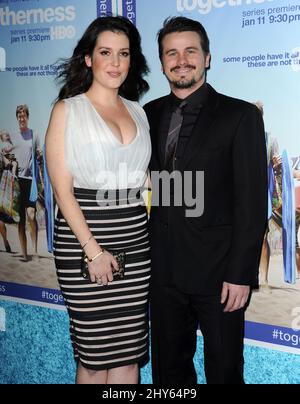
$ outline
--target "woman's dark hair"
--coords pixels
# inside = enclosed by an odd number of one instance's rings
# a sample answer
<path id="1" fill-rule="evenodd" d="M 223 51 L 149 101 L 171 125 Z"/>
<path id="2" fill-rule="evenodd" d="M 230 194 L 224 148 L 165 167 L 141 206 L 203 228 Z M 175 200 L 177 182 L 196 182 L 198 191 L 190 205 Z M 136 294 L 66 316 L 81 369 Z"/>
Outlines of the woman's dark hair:
<path id="1" fill-rule="evenodd" d="M 191 31 L 196 32 L 199 36 L 202 49 L 205 54 L 209 54 L 210 52 L 209 39 L 206 30 L 200 22 L 184 17 L 179 16 L 177 17 L 171 17 L 166 19 L 163 24 L 163 28 L 159 31 L 157 36 L 159 51 L 159 56 L 161 61 L 163 52 L 162 42 L 165 36 L 172 33 L 176 32 L 180 32 Z"/>
<path id="2" fill-rule="evenodd" d="M 120 16 L 107 16 L 105 17 L 100 17 L 93 21 L 87 29 L 75 48 L 71 58 L 64 60 L 60 67 L 60 72 L 57 79 L 63 85 L 59 92 L 57 100 L 61 100 L 67 98 L 86 92 L 91 86 L 93 79 L 92 69 L 88 67 L 85 62 L 85 58 L 87 55 L 91 57 L 95 48 L 99 34 L 105 31 L 109 31 L 119 33 L 123 33 L 129 38 L 130 54 L 130 58 L 131 62 L 127 78 L 121 86 L 119 90 L 120 95 L 130 100 L 137 101 L 141 95 L 149 90 L 149 85 L 142 77 L 150 72 L 145 58 L 141 49 L 141 40 L 140 35 L 136 27 L 127 18 Z"/>

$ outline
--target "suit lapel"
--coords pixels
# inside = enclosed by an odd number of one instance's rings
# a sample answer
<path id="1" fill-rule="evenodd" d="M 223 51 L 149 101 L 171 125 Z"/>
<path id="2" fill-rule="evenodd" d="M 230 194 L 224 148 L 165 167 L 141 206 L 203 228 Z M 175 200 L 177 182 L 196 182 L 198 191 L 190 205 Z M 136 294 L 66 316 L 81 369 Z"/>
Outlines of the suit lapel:
<path id="1" fill-rule="evenodd" d="M 207 100 L 205 104 L 201 109 L 198 117 L 195 124 L 190 137 L 183 157 L 181 161 L 178 165 L 178 170 L 183 171 L 195 154 L 197 154 L 206 140 L 210 134 L 210 128 L 214 120 L 216 114 L 216 110 L 218 103 L 218 95 L 212 87 L 208 85 L 208 91 Z"/>

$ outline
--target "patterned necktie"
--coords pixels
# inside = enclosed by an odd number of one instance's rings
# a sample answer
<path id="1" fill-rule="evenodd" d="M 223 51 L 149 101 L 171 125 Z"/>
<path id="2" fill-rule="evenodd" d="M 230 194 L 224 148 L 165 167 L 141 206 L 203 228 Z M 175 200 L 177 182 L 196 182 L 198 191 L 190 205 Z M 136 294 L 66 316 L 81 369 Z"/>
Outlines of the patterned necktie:
<path id="1" fill-rule="evenodd" d="M 168 171 L 174 170 L 174 159 L 179 135 L 183 120 L 183 109 L 187 103 L 186 101 L 182 101 L 180 105 L 173 112 L 171 116 L 170 124 L 168 133 L 167 137 L 165 153 L 165 166 Z"/>

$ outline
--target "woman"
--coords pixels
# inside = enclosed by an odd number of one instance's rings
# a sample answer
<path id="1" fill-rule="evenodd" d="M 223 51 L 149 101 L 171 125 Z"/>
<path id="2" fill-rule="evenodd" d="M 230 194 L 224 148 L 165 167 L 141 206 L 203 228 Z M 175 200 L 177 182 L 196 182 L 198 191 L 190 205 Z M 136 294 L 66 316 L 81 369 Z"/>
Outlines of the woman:
<path id="1" fill-rule="evenodd" d="M 55 224 L 54 253 L 59 282 L 70 317 L 70 328 L 75 357 L 78 361 L 77 383 L 108 384 L 134 384 L 138 382 L 138 364 L 148 358 L 148 330 L 147 305 L 150 265 L 146 209 L 135 191 L 144 185 L 151 152 L 148 122 L 142 109 L 136 101 L 142 93 L 148 90 L 148 85 L 142 76 L 149 71 L 141 49 L 139 33 L 133 24 L 124 17 L 104 17 L 97 19 L 90 25 L 77 45 L 71 58 L 64 65 L 60 77 L 65 81 L 51 116 L 46 138 L 46 157 L 48 169 L 58 207 Z M 125 278 L 113 281 L 112 271 L 119 267 L 112 253 L 117 251 L 126 253 Z M 81 268 L 83 253 L 86 255 L 90 280 L 82 278 Z"/>

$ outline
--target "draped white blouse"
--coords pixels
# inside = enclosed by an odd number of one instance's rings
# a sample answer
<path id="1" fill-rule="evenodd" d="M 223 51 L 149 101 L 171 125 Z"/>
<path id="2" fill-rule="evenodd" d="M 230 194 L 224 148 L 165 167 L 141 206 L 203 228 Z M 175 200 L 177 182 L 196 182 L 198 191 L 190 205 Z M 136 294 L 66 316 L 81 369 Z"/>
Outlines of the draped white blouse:
<path id="1" fill-rule="evenodd" d="M 74 180 L 74 187 L 90 189 L 104 189 L 102 190 L 137 188 L 144 185 L 151 154 L 151 144 L 149 132 L 149 126 L 145 112 L 139 103 L 122 98 L 121 99 L 136 125 L 136 134 L 131 143 L 127 145 L 122 144 L 113 133 L 104 120 L 99 114 L 85 94 L 81 94 L 64 100 L 66 109 L 65 152 L 65 163 Z"/>

